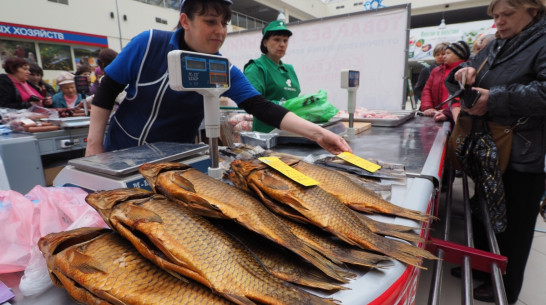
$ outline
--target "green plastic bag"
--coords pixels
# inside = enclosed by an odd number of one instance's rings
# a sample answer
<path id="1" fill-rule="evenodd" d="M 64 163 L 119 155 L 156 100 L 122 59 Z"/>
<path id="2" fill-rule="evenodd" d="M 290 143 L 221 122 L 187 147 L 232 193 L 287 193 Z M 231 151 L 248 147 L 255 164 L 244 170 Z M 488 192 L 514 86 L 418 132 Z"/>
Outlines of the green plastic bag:
<path id="1" fill-rule="evenodd" d="M 287 109 L 294 113 L 300 117 L 305 119 L 314 123 L 323 123 L 328 121 L 338 113 L 338 109 L 327 100 L 327 92 L 321 89 L 318 93 L 302 95 L 288 100 L 282 105 Z"/>

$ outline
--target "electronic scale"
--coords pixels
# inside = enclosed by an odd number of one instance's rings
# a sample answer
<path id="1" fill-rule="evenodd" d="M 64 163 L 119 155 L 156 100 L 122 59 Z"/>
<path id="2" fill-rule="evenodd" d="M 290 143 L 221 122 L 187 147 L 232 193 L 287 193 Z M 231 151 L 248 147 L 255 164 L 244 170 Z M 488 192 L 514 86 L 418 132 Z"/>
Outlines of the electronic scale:
<path id="1" fill-rule="evenodd" d="M 180 162 L 191 166 L 205 173 L 209 164 L 209 157 L 206 153 L 208 149 L 207 144 L 197 144 L 162 142 L 158 142 L 85 157 L 68 160 L 68 165 L 63 168 L 55 178 L 53 182 L 53 186 L 74 186 L 79 187 L 89 192 L 122 188 L 139 188 L 150 189 L 149 185 L 138 171 L 138 167 L 145 163 L 170 162 Z"/>
<path id="2" fill-rule="evenodd" d="M 346 131 L 345 138 L 348 140 L 352 140 L 355 138 L 354 119 L 354 115 L 356 108 L 356 92 L 359 86 L 359 78 L 360 74 L 359 71 L 351 70 L 347 69 L 343 69 L 341 72 L 341 88 L 348 90 L 348 104 L 347 109 L 349 116 L 349 125 Z"/>
<path id="3" fill-rule="evenodd" d="M 218 140 L 220 136 L 220 95 L 230 88 L 230 64 L 227 58 L 221 56 L 177 50 L 168 52 L 169 85 L 173 90 L 182 91 L 189 91 L 196 92 L 202 95 L 204 100 L 204 116 L 206 136 L 208 138 L 210 155 L 211 161 L 211 165 L 208 169 L 208 175 L 217 179 L 222 179 L 222 170 L 219 166 Z"/>

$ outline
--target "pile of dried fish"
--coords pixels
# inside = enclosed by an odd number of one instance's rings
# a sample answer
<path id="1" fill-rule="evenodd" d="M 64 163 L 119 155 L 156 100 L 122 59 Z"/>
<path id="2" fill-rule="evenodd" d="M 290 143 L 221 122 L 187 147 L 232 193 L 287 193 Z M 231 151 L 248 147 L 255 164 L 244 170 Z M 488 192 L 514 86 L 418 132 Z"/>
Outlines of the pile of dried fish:
<path id="1" fill-rule="evenodd" d="M 142 255 L 169 272 L 190 278 L 210 288 L 216 293 L 235 303 L 250 305 L 256 302 L 264 304 L 336 304 L 335 300 L 318 297 L 277 278 L 270 274 L 242 244 L 220 230 L 205 219 L 184 206 L 168 199 L 164 196 L 140 189 L 120 189 L 116 190 L 93 193 L 87 196 L 86 201 L 99 212 L 109 226 L 131 242 Z"/>
<path id="2" fill-rule="evenodd" d="M 305 187 L 291 180 L 255 158 L 247 161 L 239 160 L 233 161 L 231 165 L 232 171 L 229 176 L 230 180 L 240 188 L 254 191 L 270 207 L 279 213 L 296 220 L 307 222 L 331 233 L 347 243 L 384 254 L 411 265 L 420 266 L 421 258 L 436 259 L 436 257 L 425 250 L 411 245 L 383 237 L 372 232 L 361 220 L 357 214 L 346 206 L 335 197 L 318 186 Z"/>

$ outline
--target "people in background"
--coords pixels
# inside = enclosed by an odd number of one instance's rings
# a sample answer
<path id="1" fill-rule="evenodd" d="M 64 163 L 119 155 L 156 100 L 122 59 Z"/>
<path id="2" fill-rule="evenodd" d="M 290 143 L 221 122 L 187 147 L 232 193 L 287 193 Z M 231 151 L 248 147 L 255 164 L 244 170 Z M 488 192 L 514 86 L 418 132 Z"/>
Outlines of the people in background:
<path id="1" fill-rule="evenodd" d="M 81 107 L 80 103 L 82 102 L 82 96 L 77 92 L 73 74 L 67 71 L 63 71 L 56 77 L 56 83 L 60 88 L 59 92 L 55 94 L 52 98 L 53 103 L 52 107 L 57 108 L 70 108 Z"/>
<path id="2" fill-rule="evenodd" d="M 507 126 L 514 126 L 511 153 L 508 166 L 502 177 L 504 188 L 507 224 L 505 231 L 495 235 L 501 254 L 508 258 L 506 273 L 503 278 L 508 303 L 515 304 L 521 291 L 528 257 L 531 249 L 541 197 L 545 190 L 544 156 L 546 152 L 546 53 L 546 8 L 543 0 L 492 0 L 488 8 L 488 14 L 493 17 L 497 30 L 497 39 L 491 42 L 472 60 L 453 72 L 448 79 L 450 86 L 454 86 L 466 76 L 466 83 L 481 92 L 481 96 L 473 107 L 469 109 L 464 108 L 461 115 L 477 116 Z M 480 215 L 473 215 L 474 223 L 474 238 L 476 247 L 480 249 L 488 249 L 482 222 Z M 490 281 L 486 281 L 474 290 L 474 298 L 485 302 L 495 302 Z M 477 70 L 483 65 L 478 75 Z"/>
<path id="3" fill-rule="evenodd" d="M 487 34 L 481 36 L 476 40 L 474 45 L 473 46 L 473 51 L 474 55 L 475 55 L 485 48 L 486 45 L 495 39 L 495 34 Z"/>
<path id="4" fill-rule="evenodd" d="M 30 75 L 30 67 L 28 62 L 24 58 L 18 57 L 10 57 L 4 61 L 3 68 L 6 72 L 6 74 L 0 74 L 0 107 L 19 109 L 26 109 L 33 105 L 43 106 L 42 101 L 45 98 L 27 82 Z"/>
<path id="5" fill-rule="evenodd" d="M 262 31 L 263 35 L 260 44 L 261 57 L 249 61 L 244 68 L 244 74 L 255 89 L 267 99 L 276 104 L 282 103 L 281 101 L 290 99 L 296 97 L 300 94 L 300 85 L 295 71 L 292 65 L 282 62 L 282 59 L 286 53 L 288 47 L 289 39 L 292 33 L 286 26 L 284 21 L 280 20 L 276 20 L 268 24 Z M 253 119 L 253 130 L 261 132 L 269 132 L 275 128 L 267 124 L 256 118 Z"/>
<path id="6" fill-rule="evenodd" d="M 43 70 L 40 66 L 35 63 L 30 63 L 29 66 L 30 75 L 28 79 L 28 83 L 45 98 L 43 100 L 43 104 L 46 108 L 52 106 L 52 97 L 56 92 L 54 88 L 49 84 L 43 80 Z"/>
<path id="7" fill-rule="evenodd" d="M 86 76 L 90 85 L 91 81 L 91 67 L 88 65 L 80 65 L 76 70 L 74 74 L 74 75 L 79 76 Z"/>
<path id="8" fill-rule="evenodd" d="M 449 98 L 449 93 L 444 84 L 446 76 L 456 67 L 467 60 L 470 55 L 470 48 L 466 42 L 462 41 L 449 43 L 444 53 L 443 64 L 433 69 L 422 93 L 421 106 L 421 110 L 425 116 L 432 116 L 435 121 L 443 121 L 450 120 L 455 122 L 460 110 L 460 103 L 456 101 L 451 104 L 449 103 L 441 104 Z"/>
<path id="9" fill-rule="evenodd" d="M 182 0 L 178 28 L 175 32 L 152 30 L 141 33 L 132 39 L 123 49 L 110 65 L 105 68 L 105 74 L 93 101 L 86 153 L 87 156 L 103 152 L 161 141 L 195 143 L 197 133 L 204 116 L 203 98 L 198 92 L 182 92 L 171 89 L 167 78 L 168 74 L 167 55 L 170 50 L 189 50 L 200 53 L 217 54 L 227 35 L 227 25 L 231 18 L 231 0 Z M 223 94 L 236 102 L 239 106 L 268 124 L 310 138 L 330 152 L 336 154 L 352 150 L 342 137 L 305 120 L 277 105 L 268 101 L 256 91 L 237 67 L 230 66 L 230 89 Z M 127 85 L 127 96 L 107 124 L 116 97 Z M 105 130 L 108 123 L 109 128 L 105 136 Z"/>
<path id="10" fill-rule="evenodd" d="M 431 71 L 439 65 L 443 64 L 444 58 L 444 54 L 445 50 L 449 44 L 448 42 L 441 42 L 434 47 L 433 52 L 434 60 L 435 60 L 434 64 L 422 68 L 420 72 L 416 83 L 414 87 L 414 94 L 417 99 L 421 101 L 422 92 L 430 75 Z"/>

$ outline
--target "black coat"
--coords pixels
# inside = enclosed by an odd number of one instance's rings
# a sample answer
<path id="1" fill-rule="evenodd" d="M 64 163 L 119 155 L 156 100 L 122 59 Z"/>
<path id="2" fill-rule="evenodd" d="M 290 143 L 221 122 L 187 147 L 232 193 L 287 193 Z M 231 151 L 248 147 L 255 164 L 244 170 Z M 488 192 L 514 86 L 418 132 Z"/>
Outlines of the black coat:
<path id="1" fill-rule="evenodd" d="M 31 106 L 30 103 L 23 103 L 22 98 L 19 92 L 12 81 L 7 74 L 0 74 L 0 107 L 4 108 L 23 109 L 29 108 Z"/>
<path id="2" fill-rule="evenodd" d="M 487 104 L 488 110 L 487 119 L 512 127 L 521 118 L 529 118 L 525 124 L 518 125 L 514 130 L 511 156 L 508 168 L 520 172 L 541 173 L 544 169 L 544 163 L 546 151 L 546 17 L 542 17 L 540 20 L 511 39 L 497 39 L 489 44 L 471 61 L 460 66 L 471 66 L 477 69 L 487 57 L 488 61 L 477 77 L 473 86 L 491 90 Z M 451 91 L 458 86 L 453 76 L 457 69 L 453 70 L 445 84 Z"/>

